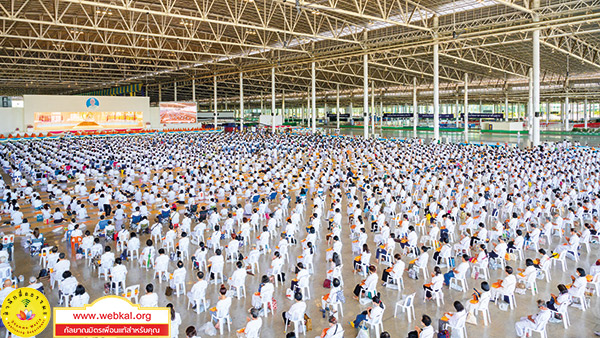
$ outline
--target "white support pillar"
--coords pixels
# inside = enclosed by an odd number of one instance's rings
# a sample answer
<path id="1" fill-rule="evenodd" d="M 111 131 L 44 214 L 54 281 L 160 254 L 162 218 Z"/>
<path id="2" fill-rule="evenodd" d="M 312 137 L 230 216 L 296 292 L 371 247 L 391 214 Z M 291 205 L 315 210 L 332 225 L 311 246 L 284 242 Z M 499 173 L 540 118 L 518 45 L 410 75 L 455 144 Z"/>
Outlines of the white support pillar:
<path id="1" fill-rule="evenodd" d="M 583 109 L 584 117 L 584 128 L 587 129 L 588 127 L 588 101 L 586 96 L 584 99 L 584 105 Z"/>
<path id="2" fill-rule="evenodd" d="M 215 75 L 213 78 L 213 100 L 214 120 L 214 129 L 217 130 L 218 121 L 217 102 L 217 79 Z"/>
<path id="3" fill-rule="evenodd" d="M 162 87 L 160 83 L 158 86 L 158 91 L 159 103 L 162 102 Z"/>
<path id="4" fill-rule="evenodd" d="M 565 127 L 565 131 L 569 131 L 569 124 L 570 114 L 571 110 L 568 90 L 566 91 L 565 104 L 565 109 L 564 107 L 565 115 L 564 123 Z"/>
<path id="5" fill-rule="evenodd" d="M 271 74 L 271 118 L 272 130 L 271 128 L 272 133 L 275 133 L 275 118 L 276 114 L 275 109 L 276 109 L 275 94 L 275 69 L 276 68 L 272 67 Z"/>
<path id="6" fill-rule="evenodd" d="M 527 119 L 528 141 L 533 142 L 532 120 L 533 100 L 533 73 L 532 68 L 529 68 L 528 74 L 529 78 L 529 92 L 527 110 Z"/>
<path id="7" fill-rule="evenodd" d="M 311 62 L 311 80 L 312 102 L 312 134 L 316 133 L 316 117 L 317 113 L 316 102 L 316 71 L 315 62 Z"/>
<path id="8" fill-rule="evenodd" d="M 244 73 L 240 72 L 240 80 L 239 78 L 240 84 L 240 132 L 243 132 L 244 124 L 244 99 L 243 80 L 243 74 Z"/>
<path id="9" fill-rule="evenodd" d="M 368 127 L 369 121 L 369 110 L 368 93 L 369 89 L 368 82 L 368 56 L 366 53 L 363 57 L 363 111 L 364 133 L 364 138 L 367 139 L 369 138 L 369 131 Z"/>
<path id="10" fill-rule="evenodd" d="M 285 121 L 285 90 L 283 90 L 282 93 L 282 106 L 281 110 L 282 120 L 282 125 Z"/>
<path id="11" fill-rule="evenodd" d="M 468 73 L 465 73 L 464 76 L 465 77 L 464 82 L 464 119 L 465 127 L 464 125 L 465 130 L 464 131 L 465 143 L 468 143 L 469 137 L 469 125 L 468 112 L 469 114 L 468 107 Z"/>
<path id="12" fill-rule="evenodd" d="M 505 121 L 508 121 L 508 94 L 505 94 L 504 109 Z"/>
<path id="13" fill-rule="evenodd" d="M 177 96 L 178 93 L 176 92 L 178 91 L 177 88 L 177 82 L 174 82 L 174 101 L 176 102 L 178 101 Z"/>
<path id="14" fill-rule="evenodd" d="M 371 126 L 372 134 L 375 134 L 375 117 L 376 113 L 375 102 L 375 89 L 374 82 L 371 82 L 371 115 Z"/>
<path id="15" fill-rule="evenodd" d="M 454 108 L 455 116 L 455 120 L 456 128 L 458 128 L 460 120 L 459 103 L 459 101 L 457 97 L 456 99 Z"/>
<path id="16" fill-rule="evenodd" d="M 310 89 L 309 92 L 307 94 L 307 104 L 306 115 L 305 113 L 307 124 L 306 122 L 307 127 L 312 129 L 311 106 L 311 96 Z"/>
<path id="17" fill-rule="evenodd" d="M 418 110 L 417 93 L 417 78 L 413 76 L 413 138 L 417 138 L 418 114 Z"/>
<path id="18" fill-rule="evenodd" d="M 305 116 L 306 110 L 304 104 L 302 104 L 302 107 L 300 113 L 300 118 L 302 122 L 303 127 L 305 124 Z"/>
<path id="19" fill-rule="evenodd" d="M 339 84 L 337 84 L 336 87 L 336 106 L 337 124 L 337 128 L 339 131 L 340 127 L 340 97 Z"/>
<path id="20" fill-rule="evenodd" d="M 434 127 L 434 140 L 437 141 L 440 139 L 440 130 L 439 109 L 440 111 L 439 102 L 439 42 L 437 39 L 437 32 L 434 36 L 435 39 L 433 47 L 433 93 Z M 438 22 L 438 17 L 436 14 L 433 18 L 433 25 L 437 30 Z"/>
<path id="21" fill-rule="evenodd" d="M 546 129 L 548 129 L 549 122 L 550 110 L 550 103 L 548 100 L 546 103 Z"/>
<path id="22" fill-rule="evenodd" d="M 196 92 L 195 79 L 192 79 L 192 101 L 196 102 Z"/>
<path id="23" fill-rule="evenodd" d="M 383 131 L 383 95 L 383 90 L 380 95 L 380 100 L 379 115 L 378 113 L 380 120 L 380 133 L 384 132 Z"/>
<path id="24" fill-rule="evenodd" d="M 538 28 L 533 31 L 533 60 L 532 64 L 533 68 L 533 92 L 532 94 L 533 102 L 532 106 L 533 110 L 532 115 L 533 119 L 532 123 L 533 139 L 533 146 L 535 147 L 540 144 L 540 30 Z M 535 11 L 539 6 L 540 0 L 533 0 L 531 5 Z M 537 11 L 533 15 L 533 21 L 538 23 L 539 19 Z"/>

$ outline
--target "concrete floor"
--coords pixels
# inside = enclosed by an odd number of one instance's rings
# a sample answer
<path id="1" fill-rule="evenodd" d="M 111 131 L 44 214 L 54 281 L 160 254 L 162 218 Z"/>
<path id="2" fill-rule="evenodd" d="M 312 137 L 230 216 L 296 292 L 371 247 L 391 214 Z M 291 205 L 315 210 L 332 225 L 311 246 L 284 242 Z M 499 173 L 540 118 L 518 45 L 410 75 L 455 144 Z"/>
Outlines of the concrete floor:
<path id="1" fill-rule="evenodd" d="M 435 303 L 422 301 L 422 286 L 424 279 L 412 280 L 405 276 L 405 289 L 400 291 L 379 287 L 386 308 L 384 316 L 384 328 L 391 333 L 391 337 L 403 337 L 418 324 L 421 314 L 429 314 L 434 320 L 434 324 L 447 311 L 452 311 L 452 301 L 459 300 L 465 302 L 471 299 L 471 292 L 464 293 L 445 289 L 445 304 L 438 308 Z M 480 319 L 479 326 L 468 325 L 468 336 L 482 338 L 515 337 L 514 324 L 519 318 L 536 312 L 535 300 L 539 298 L 548 300 L 551 292 L 556 293 L 556 284 L 570 282 L 569 276 L 574 274 L 576 267 L 580 266 L 586 269 L 599 257 L 599 244 L 592 244 L 592 253 L 583 252 L 578 266 L 574 261 L 568 261 L 568 268 L 566 272 L 557 267 L 552 269 L 552 279 L 549 284 L 544 280 L 538 280 L 538 296 L 532 296 L 530 292 L 524 295 L 516 295 L 518 307 L 513 311 L 501 312 L 494 304 L 490 305 L 492 321 L 490 326 L 484 327 Z M 591 300 L 591 309 L 585 312 L 573 307 L 569 309 L 572 326 L 566 331 L 561 324 L 548 324 L 549 338 L 560 337 L 592 337 L 594 330 L 600 330 L 600 308 L 597 295 Z M 326 244 L 323 239 L 318 242 L 318 247 L 315 257 L 315 274 L 312 278 L 311 298 L 308 302 L 308 314 L 313 320 L 313 331 L 309 331 L 308 337 L 319 336 L 322 329 L 327 327 L 327 322 L 321 316 L 315 301 L 329 291 L 321 286 L 328 268 L 325 262 L 325 252 Z M 357 332 L 346 323 L 365 307 L 352 299 L 352 290 L 355 284 L 361 281 L 362 277 L 353 274 L 351 261 L 352 255 L 346 218 L 345 216 L 342 237 L 344 244 L 344 275 L 346 301 L 342 322 L 346 331 L 345 337 L 355 337 Z M 171 302 L 182 316 L 181 337 L 184 337 L 185 328 L 190 325 L 200 327 L 210 319 L 206 313 L 197 314 L 187 310 L 187 297 L 164 296 L 166 283 L 159 284 L 154 280 L 159 296 L 159 305 L 163 306 Z M 277 313 L 264 319 L 261 337 L 284 337 L 281 313 L 289 308 L 292 302 L 285 298 L 285 291 L 289 284 L 289 280 L 284 287 L 276 287 L 275 297 L 279 303 Z M 98 279 L 96 270 L 92 270 L 83 260 L 78 261 L 71 256 L 72 271 L 77 279 L 84 284 L 92 300 L 102 296 L 104 280 Z M 37 275 L 40 269 L 38 257 L 31 257 L 16 243 L 15 259 L 12 263 L 15 275 L 24 275 L 26 280 L 32 275 Z M 244 326 L 247 312 L 251 305 L 250 297 L 240 300 L 234 299 L 231 309 L 231 316 L 233 320 L 232 331 L 222 337 L 236 337 L 235 330 Z M 415 306 L 417 321 L 408 322 L 405 314 L 399 314 L 398 318 L 394 318 L 394 306 L 403 294 L 413 293 L 417 293 Z M 139 269 L 137 262 L 126 262 L 128 270 L 128 285 L 139 284 L 144 285 L 152 280 L 152 271 Z M 50 232 L 46 234 L 50 244 L 59 246 L 61 252 L 70 252 L 65 243 L 60 241 L 63 233 L 58 234 Z M 256 291 L 260 277 L 258 273 L 255 277 L 249 276 L 246 280 L 248 295 Z M 209 286 L 207 294 L 212 304 L 216 303 L 218 287 L 214 284 Z M 46 292 L 53 307 L 58 303 L 57 291 L 51 291 L 46 285 Z M 263 272 L 268 268 L 270 257 L 261 256 L 261 268 Z M 189 269 L 187 290 L 191 289 L 195 274 Z M 491 282 L 502 277 L 501 270 L 491 271 Z M 52 329 L 50 325 L 38 338 L 52 337 Z M 300 254 L 299 247 L 291 248 L 290 254 L 292 258 Z M 225 270 L 226 276 L 233 271 L 233 264 L 226 264 Z M 88 229 L 93 229 L 97 221 L 93 219 L 87 222 Z M 469 287 L 479 286 L 480 282 L 469 279 Z M 392 132 L 388 135 L 402 137 L 404 132 Z M 529 251 L 525 257 L 536 257 L 536 253 Z M 524 263 L 520 262 L 512 266 L 524 268 Z M 26 210 L 26 216 L 31 217 L 32 210 Z M 489 139 L 486 134 L 485 140 L 493 142 L 496 138 Z M 434 266 L 430 260 L 429 272 Z M 204 332 L 199 332 L 199 336 L 205 337 Z M 372 243 L 372 233 L 368 242 Z M 555 238 L 553 247 L 558 242 Z M 32 227 L 41 225 L 34 223 Z M 196 249 L 192 245 L 191 252 Z M 142 243 L 147 239 L 143 236 Z M 346 205 L 345 199 L 342 204 Z"/>

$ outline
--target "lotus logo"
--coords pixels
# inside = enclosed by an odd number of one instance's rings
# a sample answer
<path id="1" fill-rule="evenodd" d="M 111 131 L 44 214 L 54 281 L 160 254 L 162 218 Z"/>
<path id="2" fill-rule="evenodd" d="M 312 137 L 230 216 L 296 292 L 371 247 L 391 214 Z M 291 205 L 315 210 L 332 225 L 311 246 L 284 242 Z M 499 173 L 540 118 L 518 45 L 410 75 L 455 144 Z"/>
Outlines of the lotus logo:
<path id="1" fill-rule="evenodd" d="M 22 310 L 17 315 L 16 314 L 17 318 L 23 321 L 29 321 L 35 318 L 35 314 L 32 311 L 28 310 Z"/>
<path id="2" fill-rule="evenodd" d="M 97 98 L 91 97 L 86 102 L 86 107 L 89 108 L 95 108 L 99 106 L 99 102 Z"/>

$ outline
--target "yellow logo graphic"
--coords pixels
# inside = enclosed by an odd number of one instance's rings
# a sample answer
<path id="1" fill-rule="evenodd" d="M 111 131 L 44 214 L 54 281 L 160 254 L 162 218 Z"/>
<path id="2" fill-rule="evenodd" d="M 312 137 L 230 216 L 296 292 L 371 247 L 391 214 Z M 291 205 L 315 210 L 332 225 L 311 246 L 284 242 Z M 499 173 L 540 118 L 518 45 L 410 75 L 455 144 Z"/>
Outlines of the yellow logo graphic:
<path id="1" fill-rule="evenodd" d="M 51 316 L 51 310 L 50 305 L 46 297 L 40 292 L 34 289 L 28 288 L 20 288 L 11 292 L 6 298 L 2 305 L 1 312 L 2 320 L 6 328 L 14 335 L 22 337 L 32 337 L 42 332 L 50 322 Z"/>

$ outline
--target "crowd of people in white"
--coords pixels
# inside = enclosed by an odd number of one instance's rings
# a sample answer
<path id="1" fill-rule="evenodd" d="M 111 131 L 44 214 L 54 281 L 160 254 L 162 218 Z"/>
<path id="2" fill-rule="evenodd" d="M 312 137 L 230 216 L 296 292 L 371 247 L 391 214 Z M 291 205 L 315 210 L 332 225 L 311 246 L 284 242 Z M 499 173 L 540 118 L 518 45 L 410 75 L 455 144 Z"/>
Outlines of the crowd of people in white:
<path id="1" fill-rule="evenodd" d="M 600 259 L 588 267 L 580 263 L 580 254 L 598 255 L 600 203 L 600 157 L 597 150 L 564 142 L 523 150 L 515 147 L 445 144 L 424 144 L 418 141 L 366 140 L 359 138 L 249 132 L 245 133 L 198 133 L 113 137 L 65 138 L 1 143 L 0 152 L 5 180 L 0 180 L 4 231 L 0 254 L 1 301 L 22 281 L 13 275 L 14 257 L 22 251 L 32 255 L 32 269 L 39 257 L 40 274 L 29 279 L 30 287 L 57 294 L 61 306 L 80 307 L 93 301 L 86 290 L 86 281 L 77 279 L 70 263 L 80 259 L 105 281 L 103 293 L 121 295 L 145 307 L 168 306 L 171 311 L 171 336 L 196 337 L 202 332 L 197 323 L 182 323 L 180 311 L 208 312 L 215 329 L 222 333 L 234 326 L 239 337 L 259 338 L 264 318 L 280 310 L 288 338 L 308 331 L 312 317 L 323 315 L 330 324 L 321 331 L 320 337 L 391 337 L 383 328 L 384 312 L 407 312 L 409 321 L 415 319 L 414 298 L 440 305 L 451 297 L 454 310 L 437 319 L 422 313 L 419 325 L 393 335 L 426 338 L 466 334 L 467 324 L 490 323 L 490 302 L 507 312 L 515 308 L 519 292 L 537 305 L 539 311 L 514 323 L 515 334 L 521 338 L 536 332 L 546 335 L 548 322 L 561 322 L 567 329 L 571 308 L 586 312 L 600 292 Z M 231 304 L 248 296 L 252 304 L 245 323 L 229 315 Z M 159 288 L 167 297 L 184 296 L 190 301 L 187 310 L 159 302 Z M 152 270 L 153 279 L 144 284 L 130 285 L 130 274 Z M 556 283 L 557 294 L 537 296 L 539 283 Z M 347 322 L 341 319 L 350 302 L 364 307 Z M 404 297 L 390 305 L 383 290 L 398 290 Z M 405 278 L 425 280 L 421 288 L 405 288 Z M 344 284 L 354 274 L 365 278 L 353 287 Z M 326 270 L 317 272 L 315 258 L 326 260 Z M 552 282 L 552 269 L 561 271 L 566 278 Z M 477 283 L 471 298 L 464 302 L 464 293 Z M 504 272 L 504 278 L 491 280 L 494 269 Z M 286 297 L 277 297 L 276 289 L 284 287 Z M 320 307 L 307 301 L 316 296 Z M 317 291 L 313 286 L 323 284 L 323 291 Z"/>

